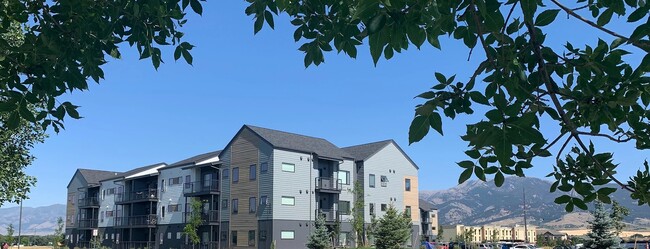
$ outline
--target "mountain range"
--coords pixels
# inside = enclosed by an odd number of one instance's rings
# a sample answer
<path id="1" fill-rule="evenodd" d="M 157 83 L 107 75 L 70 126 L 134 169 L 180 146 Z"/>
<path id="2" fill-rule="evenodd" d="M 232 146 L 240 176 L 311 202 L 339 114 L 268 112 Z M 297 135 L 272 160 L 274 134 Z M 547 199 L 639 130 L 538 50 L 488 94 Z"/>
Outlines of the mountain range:
<path id="1" fill-rule="evenodd" d="M 54 204 L 54 205 L 38 207 L 23 207 L 22 214 L 22 234 L 29 235 L 46 235 L 53 234 L 56 227 L 56 221 L 58 217 L 65 218 L 65 205 L 61 204 Z M 9 208 L 0 208 L 0 234 L 6 235 L 8 225 L 12 224 L 15 230 L 14 235 L 18 236 L 18 231 L 20 212 L 20 207 L 11 207 Z"/>
<path id="2" fill-rule="evenodd" d="M 471 180 L 450 189 L 435 191 L 420 191 L 420 198 L 431 202 L 438 210 L 440 224 L 445 225 L 461 224 L 468 225 L 478 225 L 489 224 L 504 225 L 524 224 L 524 217 L 523 200 L 525 191 L 527 223 L 535 225 L 554 229 L 569 228 L 586 228 L 587 222 L 591 217 L 591 213 L 577 209 L 573 213 L 568 213 L 564 210 L 564 206 L 554 203 L 555 198 L 566 193 L 558 191 L 554 193 L 549 192 L 551 182 L 537 178 L 527 177 L 523 178 L 517 177 L 508 177 L 502 187 L 496 187 L 493 181 L 487 181 Z M 629 229 L 650 229 L 650 207 L 637 205 L 625 191 L 619 190 L 613 194 L 612 198 L 630 210 L 630 214 L 625 219 Z"/>

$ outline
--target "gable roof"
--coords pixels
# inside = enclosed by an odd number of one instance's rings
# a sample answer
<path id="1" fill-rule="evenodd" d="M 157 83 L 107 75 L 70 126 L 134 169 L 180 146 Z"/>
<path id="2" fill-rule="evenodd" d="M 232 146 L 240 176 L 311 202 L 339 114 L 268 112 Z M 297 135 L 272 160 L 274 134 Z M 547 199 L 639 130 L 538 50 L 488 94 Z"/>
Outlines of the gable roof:
<path id="1" fill-rule="evenodd" d="M 161 162 L 159 163 L 158 163 L 141 167 L 131 170 L 125 172 L 120 174 L 118 174 L 113 177 L 107 178 L 102 180 L 102 181 L 119 179 L 122 178 L 126 178 L 132 175 L 133 175 L 158 167 L 168 165 L 165 163 Z"/>
<path id="2" fill-rule="evenodd" d="M 347 152 L 354 157 L 356 161 L 362 160 L 366 160 L 392 142 L 392 140 L 386 140 L 364 144 L 346 147 L 342 148 L 343 150 Z"/>
<path id="3" fill-rule="evenodd" d="M 324 139 L 286 132 L 248 125 L 244 125 L 238 134 L 244 129 L 248 129 L 275 148 L 311 153 L 315 153 L 322 158 L 326 158 L 342 160 L 344 158 L 353 158 L 350 154 L 328 141 Z"/>
<path id="4" fill-rule="evenodd" d="M 415 163 L 401 148 L 393 139 L 386 140 L 364 144 L 341 148 L 350 154 L 354 157 L 356 161 L 364 161 L 368 159 L 373 156 L 387 146 L 393 144 L 412 165 L 417 169 L 420 169 Z"/>
<path id="5" fill-rule="evenodd" d="M 68 184 L 67 187 L 69 187 L 72 182 L 77 175 L 78 174 L 80 175 L 85 182 L 86 185 L 90 186 L 95 185 L 99 185 L 99 182 L 104 180 L 105 179 L 113 177 L 119 174 L 120 174 L 120 172 L 116 172 L 100 170 L 88 169 L 77 169 Z"/>
<path id="6" fill-rule="evenodd" d="M 436 209 L 432 203 L 423 199 L 420 198 L 419 201 L 419 208 L 425 211 L 429 211 L 436 210 Z"/>
<path id="7" fill-rule="evenodd" d="M 182 160 L 171 164 L 160 169 L 164 169 L 187 165 L 196 164 L 207 160 L 216 157 L 218 157 L 222 150 L 215 150 L 217 151 L 213 151 L 193 156 Z"/>
<path id="8" fill-rule="evenodd" d="M 557 231 L 551 230 L 549 230 L 544 233 L 545 234 L 547 233 L 553 236 L 565 236 L 568 234 L 566 233 L 565 233 Z"/>

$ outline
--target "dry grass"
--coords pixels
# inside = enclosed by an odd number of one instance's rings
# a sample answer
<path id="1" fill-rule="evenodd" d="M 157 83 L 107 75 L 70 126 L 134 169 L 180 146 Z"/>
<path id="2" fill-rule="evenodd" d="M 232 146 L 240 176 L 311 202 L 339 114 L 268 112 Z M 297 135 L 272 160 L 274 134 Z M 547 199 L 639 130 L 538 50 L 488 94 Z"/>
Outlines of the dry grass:
<path id="1" fill-rule="evenodd" d="M 53 247 L 51 246 L 21 246 L 20 249 L 50 249 Z M 18 246 L 11 246 L 13 247 L 8 247 L 11 249 L 18 249 Z"/>

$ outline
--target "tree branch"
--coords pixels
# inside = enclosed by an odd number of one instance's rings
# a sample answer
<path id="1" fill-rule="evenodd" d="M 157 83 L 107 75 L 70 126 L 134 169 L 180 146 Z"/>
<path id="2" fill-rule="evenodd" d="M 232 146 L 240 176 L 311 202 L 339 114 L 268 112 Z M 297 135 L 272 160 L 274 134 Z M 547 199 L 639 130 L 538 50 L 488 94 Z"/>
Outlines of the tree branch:
<path id="1" fill-rule="evenodd" d="M 565 149 L 569 142 L 573 137 L 571 136 L 569 136 L 565 142 L 563 144 L 556 156 L 556 162 L 557 162 L 561 159 L 559 159 L 564 149 Z"/>
<path id="2" fill-rule="evenodd" d="M 508 23 L 511 16 L 511 15 L 516 7 L 518 3 L 519 2 L 515 2 L 511 8 L 508 14 L 506 20 L 505 18 L 504 26 L 502 28 L 501 33 L 503 34 L 505 31 Z"/>
<path id="3" fill-rule="evenodd" d="M 472 0 L 470 7 L 472 11 L 472 14 L 474 21 L 476 25 L 478 36 L 485 51 L 486 55 L 486 56 L 491 63 L 494 68 L 496 69 L 497 67 L 496 63 L 489 52 L 487 45 L 483 36 L 483 34 L 478 17 L 474 1 Z"/>
<path id="4" fill-rule="evenodd" d="M 629 39 L 629 38 L 614 32 L 604 27 L 597 24 L 592 21 L 586 19 L 576 13 L 571 9 L 563 5 L 559 2 L 556 0 L 550 0 L 563 10 L 570 15 L 590 25 L 591 26 L 611 35 L 622 39 L 631 44 L 647 52 L 650 52 L 650 46 L 646 44 L 638 43 L 637 41 L 633 41 Z"/>
<path id="5" fill-rule="evenodd" d="M 526 21 L 525 24 L 529 32 L 530 40 L 533 50 L 538 62 L 538 68 L 548 92 L 555 107 L 562 119 L 565 125 L 571 133 L 571 136 L 576 139 L 581 148 L 589 157 L 599 169 L 615 182 L 625 189 L 631 192 L 635 192 L 636 191 L 630 188 L 612 175 L 611 172 L 607 171 L 587 148 L 587 147 L 581 139 L 578 133 L 577 129 L 564 110 L 554 90 L 555 88 L 546 69 L 546 65 L 541 52 L 540 46 L 537 42 L 535 29 L 530 22 Z M 551 0 L 555 2 L 557 0 Z"/>
<path id="6" fill-rule="evenodd" d="M 608 138 L 610 140 L 615 142 L 622 143 L 627 142 L 635 138 L 633 137 L 635 136 L 629 136 L 623 140 L 621 135 L 619 138 L 616 138 L 608 134 L 592 133 L 588 132 L 578 131 L 578 134 L 581 135 L 595 136 Z"/>

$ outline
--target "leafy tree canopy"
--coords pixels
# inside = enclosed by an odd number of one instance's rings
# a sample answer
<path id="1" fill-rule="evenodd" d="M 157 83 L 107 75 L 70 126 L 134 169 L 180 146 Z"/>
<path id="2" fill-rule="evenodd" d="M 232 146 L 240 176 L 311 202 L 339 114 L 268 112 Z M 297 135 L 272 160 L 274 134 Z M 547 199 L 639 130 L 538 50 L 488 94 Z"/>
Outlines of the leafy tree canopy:
<path id="1" fill-rule="evenodd" d="M 63 127 L 63 121 L 66 116 L 76 119 L 80 118 L 78 107 L 69 102 L 59 102 L 60 97 L 67 92 L 82 91 L 89 89 L 87 81 L 91 79 L 97 83 L 105 77 L 102 67 L 108 61 L 107 57 L 120 58 L 120 51 L 124 49 L 126 44 L 137 49 L 141 59 L 150 58 L 155 69 L 163 62 L 161 48 L 167 46 L 175 45 L 174 60 L 182 58 L 191 65 L 193 59 L 190 53 L 193 46 L 182 40 L 184 34 L 180 30 L 186 22 L 186 9 L 188 5 L 195 13 L 202 14 L 202 5 L 200 0 L 155 0 L 147 1 L 125 0 L 100 0 L 96 1 L 66 0 L 41 1 L 37 0 L 3 0 L 0 4 L 0 113 L 9 117 L 3 121 L 3 126 L 14 129 L 20 125 L 20 119 L 41 125 L 44 129 L 51 126 L 57 132 Z M 33 111 L 29 106 L 37 106 Z"/>
<path id="2" fill-rule="evenodd" d="M 577 192 L 577 196 L 563 195 L 555 200 L 570 212 L 576 207 L 587 210 L 586 203 L 597 199 L 609 203 L 614 188 L 603 186 L 609 183 L 616 183 L 642 205 L 650 203 L 650 170 L 647 165 L 623 165 L 640 169 L 627 181 L 616 178 L 617 166 L 612 153 L 598 150 L 588 139 L 602 138 L 614 143 L 634 143 L 638 150 L 650 149 L 650 126 L 648 106 L 650 102 L 650 54 L 650 20 L 646 0 L 577 0 L 568 2 L 555 0 L 344 0 L 335 1 L 248 0 L 247 14 L 254 17 L 254 32 L 260 31 L 265 23 L 274 28 L 274 14 L 286 13 L 295 27 L 294 38 L 302 43 L 299 50 L 305 53 L 304 66 L 324 63 L 324 52 L 335 50 L 356 58 L 358 46 L 366 42 L 375 63 L 383 56 L 387 60 L 410 47 L 432 46 L 441 50 L 440 37 L 447 36 L 461 42 L 471 51 L 480 51 L 482 61 L 471 75 L 458 76 L 435 73 L 436 83 L 431 90 L 416 96 L 423 101 L 417 106 L 409 131 L 410 144 L 424 139 L 431 128 L 443 135 L 442 116 L 453 119 L 460 115 L 472 115 L 478 110 L 486 112 L 482 121 L 467 124 L 466 134 L 461 137 L 470 148 L 465 152 L 469 158 L 457 164 L 464 169 L 459 178 L 459 184 L 474 176 L 484 181 L 492 174 L 496 185 L 501 187 L 507 175 L 525 176 L 525 170 L 531 168 L 534 158 L 556 156 L 550 175 L 556 180 L 549 191 Z M 560 14 L 584 25 L 585 29 L 575 32 L 601 32 L 603 38 L 586 45 L 575 46 L 568 41 L 559 47 L 551 45 L 548 38 L 563 39 L 547 28 Z M 630 34 L 622 34 L 608 26 L 614 17 L 634 28 Z M 643 59 L 635 61 L 629 58 L 631 53 L 640 54 Z M 539 130 L 552 130 L 558 127 L 553 133 L 544 134 Z"/>

